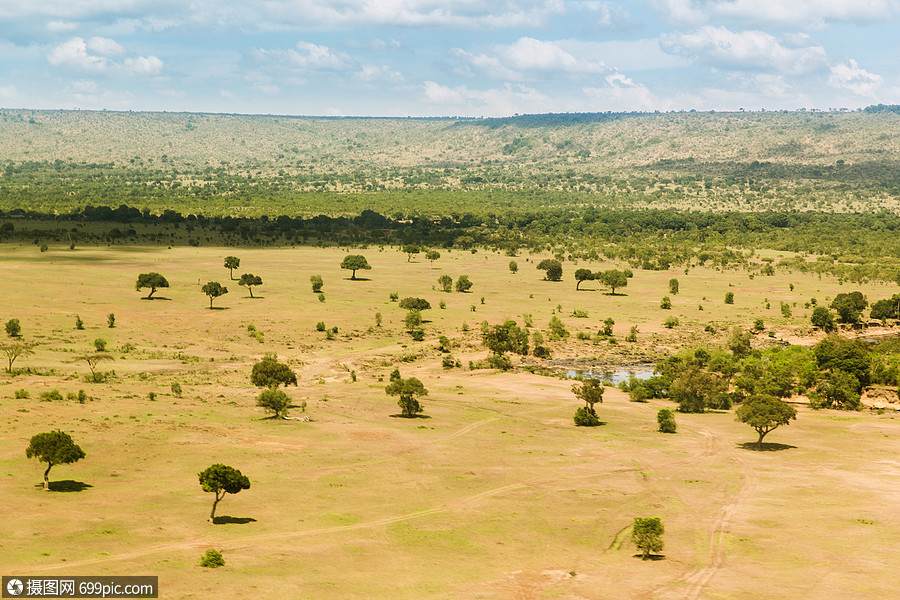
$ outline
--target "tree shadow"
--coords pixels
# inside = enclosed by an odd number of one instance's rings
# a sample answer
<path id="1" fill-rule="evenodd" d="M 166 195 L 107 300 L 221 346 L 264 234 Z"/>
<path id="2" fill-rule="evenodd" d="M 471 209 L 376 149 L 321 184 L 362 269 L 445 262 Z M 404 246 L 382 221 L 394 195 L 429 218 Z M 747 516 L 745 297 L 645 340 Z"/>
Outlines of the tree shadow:
<path id="1" fill-rule="evenodd" d="M 171 301 L 172 299 L 167 297 L 157 296 L 153 297 L 141 297 L 141 300 L 156 301 L 156 300 L 167 301 Z"/>
<path id="2" fill-rule="evenodd" d="M 215 311 L 223 310 L 227 310 L 230 308 L 228 307 L 209 307 L 209 310 L 217 310 Z"/>
<path id="3" fill-rule="evenodd" d="M 213 524 L 236 524 L 241 525 L 246 524 L 257 521 L 253 518 L 245 517 L 241 518 L 228 516 L 218 516 L 213 519 Z"/>
<path id="4" fill-rule="evenodd" d="M 353 281 L 371 281 L 371 279 L 370 278 L 362 277 L 358 277 L 354 278 L 344 278 L 344 280 Z"/>
<path id="5" fill-rule="evenodd" d="M 617 296 L 615 297 L 622 296 L 628 296 L 628 294 L 620 293 L 607 292 L 603 294 L 607 296 Z"/>
<path id="6" fill-rule="evenodd" d="M 797 446 L 777 443 L 763 442 L 760 448 L 758 450 L 756 442 L 746 442 L 738 444 L 736 446 L 745 450 L 768 452 L 779 451 L 791 449 L 795 449 Z"/>
<path id="7" fill-rule="evenodd" d="M 60 481 L 53 481 L 49 482 L 49 491 L 58 492 L 81 492 L 94 486 L 83 482 L 71 480 L 62 480 Z M 43 489 L 43 483 L 38 483 L 33 487 Z"/>
<path id="8" fill-rule="evenodd" d="M 660 554 L 649 554 L 645 560 L 642 553 L 638 553 L 633 555 L 634 558 L 641 558 L 642 560 L 655 561 L 665 560 L 667 556 Z"/>
<path id="9" fill-rule="evenodd" d="M 403 413 L 399 413 L 395 414 L 388 415 L 392 418 L 416 419 L 431 419 L 432 417 L 428 415 L 420 414 L 412 415 L 412 416 L 401 414 Z"/>
<path id="10" fill-rule="evenodd" d="M 263 299 L 266 297 L 257 295 L 255 296 L 249 296 L 244 298 L 249 299 L 251 299 L 255 300 L 259 299 Z"/>

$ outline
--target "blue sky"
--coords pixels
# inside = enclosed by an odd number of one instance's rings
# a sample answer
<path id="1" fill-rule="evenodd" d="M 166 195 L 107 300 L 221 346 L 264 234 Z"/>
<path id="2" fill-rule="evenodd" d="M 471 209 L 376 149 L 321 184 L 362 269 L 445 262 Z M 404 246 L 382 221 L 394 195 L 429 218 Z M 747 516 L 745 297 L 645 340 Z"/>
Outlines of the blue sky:
<path id="1" fill-rule="evenodd" d="M 559 112 L 845 108 L 900 102 L 900 0 L 641 0 L 626 2 L 595 0 L 269 0 L 246 2 L 223 0 L 0 0 L 0 106 L 8 108 L 182 111 L 306 115 L 417 116 L 503 116 L 518 113 Z"/>

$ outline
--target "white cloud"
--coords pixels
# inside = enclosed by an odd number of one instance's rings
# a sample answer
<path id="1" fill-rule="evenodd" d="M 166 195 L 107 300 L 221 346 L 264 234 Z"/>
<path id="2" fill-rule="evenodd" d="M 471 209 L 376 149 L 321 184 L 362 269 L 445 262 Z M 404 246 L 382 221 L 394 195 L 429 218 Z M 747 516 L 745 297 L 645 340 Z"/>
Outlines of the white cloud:
<path id="1" fill-rule="evenodd" d="M 730 70 L 755 70 L 794 75 L 807 73 L 827 67 L 826 50 L 805 36 L 779 40 L 770 34 L 760 31 L 733 32 L 723 27 L 712 27 L 706 26 L 689 33 L 672 33 L 660 35 L 660 47 L 666 52 L 692 58 L 697 61 L 715 67 Z"/>
<path id="2" fill-rule="evenodd" d="M 356 77 L 366 82 L 370 83 L 378 81 L 384 81 L 396 84 L 402 84 L 405 80 L 403 74 L 398 71 L 392 70 L 387 66 L 363 65 L 360 70 L 356 73 Z"/>
<path id="3" fill-rule="evenodd" d="M 57 32 L 74 31 L 77 27 L 76 23 L 61 21 L 51 21 L 46 24 L 48 30 L 55 33 Z"/>
<path id="4" fill-rule="evenodd" d="M 586 87 L 581 90 L 591 101 L 591 111 L 641 111 L 664 110 L 670 108 L 669 103 L 661 100 L 645 86 L 637 83 L 623 74 L 617 72 L 607 75 L 604 79 L 607 85 L 602 87 Z"/>
<path id="5" fill-rule="evenodd" d="M 139 76 L 144 76 L 157 75 L 163 70 L 163 62 L 157 57 L 152 55 L 147 57 L 125 58 L 123 65 L 124 70 L 129 74 Z"/>
<path id="6" fill-rule="evenodd" d="M 537 90 L 526 86 L 508 84 L 503 87 L 484 90 L 471 89 L 464 85 L 452 87 L 441 85 L 432 81 L 426 81 L 423 87 L 425 101 L 456 114 L 499 116 L 507 116 L 516 113 L 525 113 L 546 112 L 555 104 L 546 96 Z"/>
<path id="7" fill-rule="evenodd" d="M 469 65 L 493 78 L 509 80 L 525 78 L 527 73 L 540 73 L 544 76 L 562 73 L 567 74 L 602 74 L 611 71 L 603 62 L 577 57 L 560 47 L 557 43 L 539 40 L 524 36 L 511 45 L 496 45 L 491 48 L 491 54 L 473 54 L 459 48 L 452 49 L 452 54 L 466 61 Z"/>
<path id="8" fill-rule="evenodd" d="M 79 68 L 84 70 L 101 72 L 107 70 L 109 62 L 107 58 L 88 54 L 85 40 L 80 37 L 76 37 L 59 45 L 52 50 L 48 55 L 48 60 L 51 64 L 56 66 L 65 65 Z"/>
<path id="9" fill-rule="evenodd" d="M 85 41 L 86 50 L 94 54 L 108 57 L 117 56 L 125 53 L 125 48 L 112 39 L 100 37 L 91 37 Z"/>
<path id="10" fill-rule="evenodd" d="M 19 97 L 19 92 L 15 86 L 10 85 L 8 86 L 0 86 L 0 100 L 7 101 L 17 100 Z"/>
<path id="11" fill-rule="evenodd" d="M 116 73 L 128 75 L 143 76 L 160 74 L 164 63 L 156 56 L 126 58 L 121 63 L 110 58 L 125 53 L 125 48 L 113 40 L 107 38 L 93 37 L 87 40 L 80 37 L 75 37 L 70 40 L 61 44 L 52 49 L 47 55 L 48 62 L 55 66 L 64 66 L 95 73 Z"/>
<path id="12" fill-rule="evenodd" d="M 699 24 L 712 20 L 729 19 L 744 23 L 788 25 L 807 27 L 821 27 L 830 22 L 876 22 L 895 19 L 900 13 L 900 1 L 895 0 L 691 0 L 653 0 L 656 7 L 676 23 Z"/>
<path id="13" fill-rule="evenodd" d="M 829 85 L 835 88 L 848 90 L 859 96 L 874 97 L 884 81 L 881 76 L 867 71 L 859 67 L 856 60 L 850 59 L 847 64 L 836 64 L 831 67 L 831 74 L 828 80 Z"/>
<path id="14" fill-rule="evenodd" d="M 327 47 L 304 41 L 296 43 L 296 49 L 253 49 L 251 57 L 264 68 L 270 70 L 286 69 L 290 71 L 333 70 L 344 70 L 351 66 L 350 58 L 342 53 L 336 53 Z"/>

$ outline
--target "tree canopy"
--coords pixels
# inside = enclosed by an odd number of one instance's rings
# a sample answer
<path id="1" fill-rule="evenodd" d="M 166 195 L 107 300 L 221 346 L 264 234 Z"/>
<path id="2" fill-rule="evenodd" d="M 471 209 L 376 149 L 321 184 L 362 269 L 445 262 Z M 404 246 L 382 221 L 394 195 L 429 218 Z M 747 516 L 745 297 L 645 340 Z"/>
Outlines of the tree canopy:
<path id="1" fill-rule="evenodd" d="M 372 268 L 363 255 L 346 255 L 339 268 L 352 271 L 351 280 L 357 279 L 355 275 L 357 270 L 369 270 Z"/>
<path id="2" fill-rule="evenodd" d="M 664 547 L 664 543 L 662 537 L 665 531 L 664 526 L 658 517 L 644 517 L 646 518 L 635 517 L 632 530 L 632 541 L 635 545 L 642 553 L 642 560 L 646 560 L 650 557 L 651 553 L 660 552 Z"/>
<path id="3" fill-rule="evenodd" d="M 529 351 L 529 336 L 528 331 L 517 326 L 516 322 L 512 320 L 507 320 L 503 324 L 490 327 L 483 333 L 482 340 L 483 344 L 496 354 L 502 354 L 506 352 L 514 353 L 526 356 Z"/>
<path id="4" fill-rule="evenodd" d="M 210 281 L 201 288 L 203 293 L 209 297 L 210 301 L 210 309 L 213 309 L 213 300 L 216 298 L 228 293 L 227 287 L 223 286 L 219 283 L 214 281 Z"/>
<path id="5" fill-rule="evenodd" d="M 791 419 L 796 419 L 797 412 L 794 408 L 782 400 L 771 395 L 761 394 L 748 397 L 735 412 L 736 420 L 749 425 L 755 429 L 759 436 L 757 442 L 757 450 L 761 450 L 763 438 L 770 432 L 781 425 L 788 425 Z"/>
<path id="6" fill-rule="evenodd" d="M 136 283 L 136 290 L 139 291 L 143 288 L 150 288 L 151 291 L 145 299 L 150 299 L 158 288 L 165 288 L 169 287 L 169 283 L 164 276 L 156 272 L 152 272 L 139 274 Z"/>
<path id="7" fill-rule="evenodd" d="M 239 281 L 239 285 L 247 287 L 251 298 L 253 297 L 253 293 L 252 288 L 254 286 L 262 285 L 263 281 L 261 277 L 251 274 L 247 273 L 242 275 Z"/>
<path id="8" fill-rule="evenodd" d="M 254 364 L 251 373 L 251 383 L 258 387 L 276 388 L 280 385 L 297 385 L 297 377 L 293 370 L 286 364 L 278 362 L 276 353 L 266 353 L 260 361 Z"/>
<path id="9" fill-rule="evenodd" d="M 33 343 L 16 340 L 14 341 L 0 343 L 0 351 L 6 356 L 8 364 L 6 369 L 7 373 L 12 373 L 13 364 L 17 358 L 34 354 L 34 350 L 35 344 Z"/>
<path id="10" fill-rule="evenodd" d="M 224 260 L 224 267 L 229 269 L 229 275 L 230 279 L 234 280 L 233 274 L 233 270 L 239 268 L 240 264 L 240 258 L 233 256 L 227 256 Z"/>
<path id="11" fill-rule="evenodd" d="M 836 296 L 830 305 L 837 313 L 840 322 L 851 324 L 856 323 L 860 320 L 863 310 L 868 306 L 868 302 L 865 296 L 858 291 L 847 293 L 841 293 Z"/>
<path id="12" fill-rule="evenodd" d="M 562 277 L 563 273 L 562 265 L 558 259 L 545 259 L 540 261 L 536 267 L 539 270 L 545 271 L 545 280 L 550 281 L 560 281 Z"/>
<path id="13" fill-rule="evenodd" d="M 404 378 L 400 377 L 398 372 L 397 378 L 392 376 L 391 381 L 385 388 L 387 394 L 393 396 L 399 396 L 398 403 L 401 409 L 401 416 L 411 418 L 424 410 L 417 398 L 427 396 L 428 392 L 421 381 L 416 377 Z"/>
<path id="14" fill-rule="evenodd" d="M 399 306 L 401 309 L 410 310 L 417 310 L 419 311 L 431 309 L 430 303 L 425 299 L 416 297 L 407 297 L 400 300 Z"/>
<path id="15" fill-rule="evenodd" d="M 628 283 L 628 277 L 626 272 L 615 269 L 611 269 L 600 272 L 595 275 L 595 279 L 600 280 L 602 284 L 610 288 L 611 288 L 611 294 L 615 295 L 616 289 L 619 288 L 626 287 Z"/>
<path id="16" fill-rule="evenodd" d="M 589 281 L 595 279 L 593 272 L 588 269 L 584 268 L 580 268 L 575 271 L 574 275 L 576 282 L 576 290 L 579 290 L 580 285 L 584 281 Z"/>
<path id="17" fill-rule="evenodd" d="M 469 291 L 473 285 L 467 275 L 460 275 L 457 279 L 455 286 L 457 292 L 465 293 Z"/>
<path id="18" fill-rule="evenodd" d="M 85 457 L 85 453 L 72 439 L 67 433 L 58 430 L 39 434 L 32 437 L 26 452 L 26 458 L 35 458 L 39 461 L 48 463 L 43 476 L 44 489 L 49 491 L 49 472 L 54 465 L 74 463 Z"/>
<path id="19" fill-rule="evenodd" d="M 215 498 L 209 518 L 209 523 L 214 523 L 217 504 L 223 499 L 226 493 L 236 494 L 245 489 L 251 488 L 249 478 L 243 475 L 241 471 L 221 463 L 217 463 L 210 466 L 198 475 L 200 484 L 204 492 L 215 493 Z"/>

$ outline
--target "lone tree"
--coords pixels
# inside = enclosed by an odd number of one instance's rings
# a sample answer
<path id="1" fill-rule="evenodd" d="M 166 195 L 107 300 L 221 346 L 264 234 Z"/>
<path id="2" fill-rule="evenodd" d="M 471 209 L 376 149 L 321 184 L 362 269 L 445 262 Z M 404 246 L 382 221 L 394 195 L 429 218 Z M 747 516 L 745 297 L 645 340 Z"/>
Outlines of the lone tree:
<path id="1" fill-rule="evenodd" d="M 169 283 L 164 276 L 156 272 L 139 274 L 136 284 L 136 290 L 139 291 L 143 288 L 150 288 L 151 291 L 145 299 L 151 299 L 152 295 L 156 292 L 157 288 L 169 288 Z"/>
<path id="2" fill-rule="evenodd" d="M 536 269 L 545 271 L 545 280 L 550 281 L 560 281 L 562 277 L 563 271 L 560 261 L 555 259 L 544 259 L 537 265 Z"/>
<path id="3" fill-rule="evenodd" d="M 589 269 L 584 268 L 580 268 L 575 271 L 574 275 L 576 282 L 576 291 L 580 290 L 580 284 L 584 281 L 588 281 L 596 279 L 594 275 Z"/>
<path id="4" fill-rule="evenodd" d="M 387 394 L 393 396 L 399 396 L 398 403 L 401 409 L 401 416 L 407 418 L 411 418 L 424 410 L 417 399 L 418 397 L 427 396 L 428 392 L 421 381 L 414 377 L 402 379 L 398 374 L 397 378 L 392 375 L 390 384 L 384 388 Z"/>
<path id="5" fill-rule="evenodd" d="M 577 384 L 573 384 L 572 391 L 576 397 L 585 402 L 585 406 L 577 409 L 574 418 L 575 424 L 579 426 L 596 426 L 601 423 L 594 408 L 594 403 L 602 403 L 604 389 L 600 381 L 595 379 L 589 379 Z"/>
<path id="6" fill-rule="evenodd" d="M 234 280 L 233 274 L 233 270 L 239 268 L 240 264 L 240 258 L 233 256 L 227 256 L 224 260 L 224 267 L 229 269 L 229 276 L 231 280 Z"/>
<path id="7" fill-rule="evenodd" d="M 254 365 L 251 372 L 251 383 L 257 387 L 266 388 L 276 388 L 280 385 L 286 386 L 292 384 L 297 386 L 297 377 L 293 370 L 286 364 L 278 362 L 277 355 L 273 352 L 267 352 L 261 360 Z"/>
<path id="8" fill-rule="evenodd" d="M 795 419 L 797 414 L 796 409 L 780 399 L 765 393 L 748 397 L 735 412 L 736 420 L 749 425 L 755 429 L 759 436 L 756 446 L 757 450 L 761 450 L 763 438 L 771 431 L 782 425 L 789 425 L 790 420 Z"/>
<path id="9" fill-rule="evenodd" d="M 671 278 L 669 281 L 669 292 L 673 295 L 677 295 L 679 292 L 679 282 L 677 278 Z"/>
<path id="10" fill-rule="evenodd" d="M 361 255 L 348 255 L 343 258 L 340 268 L 352 271 L 351 280 L 356 280 L 355 274 L 357 270 L 369 270 L 372 268 L 368 263 L 365 257 Z"/>
<path id="11" fill-rule="evenodd" d="M 440 251 L 432 250 L 428 250 L 425 255 L 426 259 L 430 262 L 433 268 L 433 262 L 441 257 Z"/>
<path id="12" fill-rule="evenodd" d="M 252 286 L 256 286 L 264 284 L 261 277 L 251 274 L 243 274 L 239 281 L 239 285 L 247 287 L 247 288 L 250 293 L 250 297 L 253 298 Z"/>
<path id="13" fill-rule="evenodd" d="M 43 477 L 43 489 L 49 491 L 49 473 L 52 466 L 59 464 L 68 464 L 73 463 L 85 457 L 85 452 L 71 440 L 73 439 L 67 434 L 59 430 L 33 435 L 26 451 L 26 458 L 35 458 L 48 464 Z"/>
<path id="14" fill-rule="evenodd" d="M 459 292 L 464 293 L 469 291 L 473 285 L 473 284 L 469 279 L 467 275 L 460 275 L 457 280 L 455 286 L 456 291 Z"/>
<path id="15" fill-rule="evenodd" d="M 34 354 L 34 350 L 35 344 L 21 341 L 13 341 L 6 343 L 0 343 L 0 351 L 6 356 L 8 363 L 6 370 L 11 375 L 13 364 L 17 358 Z"/>
<path id="16" fill-rule="evenodd" d="M 673 412 L 671 410 L 663 408 L 658 411 L 657 415 L 658 431 L 664 433 L 676 433 L 677 427 Z"/>
<path id="17" fill-rule="evenodd" d="M 321 275 L 311 275 L 310 278 L 313 293 L 320 293 L 324 284 L 323 279 Z"/>
<path id="18" fill-rule="evenodd" d="M 257 398 L 257 406 L 264 408 L 266 411 L 272 413 L 276 419 L 282 419 L 286 417 L 288 409 L 291 405 L 291 399 L 283 390 L 275 388 L 269 388 L 262 391 Z"/>
<path id="19" fill-rule="evenodd" d="M 210 281 L 202 287 L 202 292 L 210 297 L 210 309 L 213 309 L 213 300 L 218 297 L 228 293 L 227 287 L 223 286 L 218 282 Z"/>
<path id="20" fill-rule="evenodd" d="M 615 269 L 610 269 L 596 274 L 595 278 L 601 281 L 602 284 L 610 288 L 611 288 L 611 295 L 616 295 L 616 288 L 626 287 L 628 283 L 628 276 L 626 272 Z"/>
<path id="21" fill-rule="evenodd" d="M 412 256 L 418 254 L 422 251 L 421 250 L 420 246 L 414 244 L 410 244 L 402 247 L 402 252 L 406 253 L 408 257 L 408 262 L 412 262 L 411 261 Z"/>
<path id="22" fill-rule="evenodd" d="M 215 498 L 209 518 L 209 523 L 215 523 L 215 514 L 217 505 L 224 497 L 225 493 L 236 494 L 245 489 L 250 489 L 250 480 L 238 470 L 223 464 L 218 463 L 212 465 L 199 474 L 199 481 L 204 492 L 211 492 L 215 494 Z"/>
<path id="23" fill-rule="evenodd" d="M 5 327 L 6 332 L 8 336 L 15 338 L 21 336 L 21 327 L 19 319 L 13 318 L 6 322 Z"/>
<path id="24" fill-rule="evenodd" d="M 516 261 L 515 260 L 511 260 L 508 265 L 508 267 L 511 273 L 516 274 L 518 270 L 518 265 Z"/>
<path id="25" fill-rule="evenodd" d="M 99 379 L 96 369 L 100 362 L 115 360 L 114 359 L 113 355 L 104 351 L 97 351 L 97 352 L 80 355 L 76 358 L 79 360 L 84 360 L 88 365 L 91 371 L 91 375 L 90 380 L 94 382 L 102 382 L 97 380 L 106 377 L 102 375 Z"/>
<path id="26" fill-rule="evenodd" d="M 635 545 L 642 553 L 642 560 L 646 560 L 650 557 L 651 553 L 660 552 L 664 547 L 662 536 L 665 530 L 661 520 L 657 517 L 635 517 L 632 532 L 632 541 Z"/>
<path id="27" fill-rule="evenodd" d="M 440 284 L 443 291 L 448 293 L 452 291 L 453 279 L 449 275 L 443 274 L 438 279 L 438 283 Z"/>

